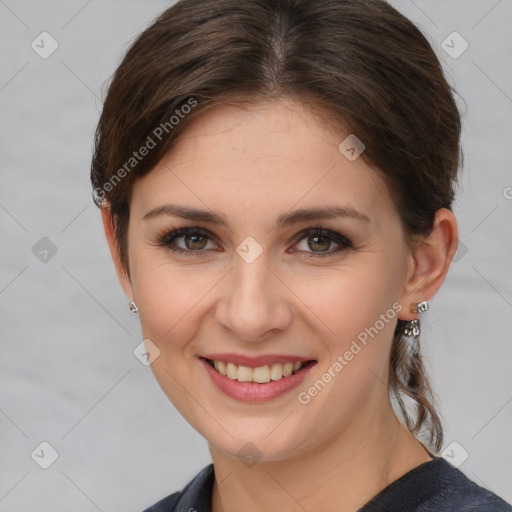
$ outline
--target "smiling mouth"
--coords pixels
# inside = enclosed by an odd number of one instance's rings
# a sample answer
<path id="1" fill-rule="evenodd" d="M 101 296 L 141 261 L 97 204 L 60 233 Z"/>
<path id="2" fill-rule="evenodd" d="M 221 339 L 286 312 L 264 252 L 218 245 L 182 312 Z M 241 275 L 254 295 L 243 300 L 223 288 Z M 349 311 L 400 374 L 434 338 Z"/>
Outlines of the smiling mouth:
<path id="1" fill-rule="evenodd" d="M 265 365 L 258 367 L 250 367 L 241 365 L 237 365 L 231 362 L 213 360 L 206 358 L 202 358 L 213 368 L 219 373 L 227 377 L 232 380 L 236 380 L 240 382 L 249 382 L 263 384 L 273 381 L 284 379 L 299 372 L 305 368 L 310 366 L 316 364 L 316 360 L 302 361 L 282 363 L 275 363 L 271 365 Z"/>

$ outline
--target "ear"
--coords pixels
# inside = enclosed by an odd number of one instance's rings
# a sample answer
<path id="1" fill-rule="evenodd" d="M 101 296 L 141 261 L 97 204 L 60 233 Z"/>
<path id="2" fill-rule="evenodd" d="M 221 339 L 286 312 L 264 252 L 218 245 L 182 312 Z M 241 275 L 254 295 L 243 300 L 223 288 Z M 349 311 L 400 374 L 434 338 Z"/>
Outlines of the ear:
<path id="1" fill-rule="evenodd" d="M 116 239 L 113 219 L 109 203 L 104 202 L 102 205 L 101 210 L 103 225 L 105 234 L 113 261 L 115 266 L 118 278 L 125 293 L 129 298 L 133 300 L 133 290 L 130 278 L 123 265 L 122 264 Z"/>
<path id="2" fill-rule="evenodd" d="M 411 320 L 418 318 L 418 314 L 410 311 L 411 304 L 431 299 L 438 290 L 444 281 L 452 259 L 456 251 L 458 243 L 458 232 L 456 220 L 453 212 L 445 208 L 441 208 L 436 213 L 433 228 L 430 234 L 425 237 L 420 237 L 416 243 L 408 260 L 408 268 L 406 281 L 400 299 L 403 308 L 399 316 L 402 320 Z"/>

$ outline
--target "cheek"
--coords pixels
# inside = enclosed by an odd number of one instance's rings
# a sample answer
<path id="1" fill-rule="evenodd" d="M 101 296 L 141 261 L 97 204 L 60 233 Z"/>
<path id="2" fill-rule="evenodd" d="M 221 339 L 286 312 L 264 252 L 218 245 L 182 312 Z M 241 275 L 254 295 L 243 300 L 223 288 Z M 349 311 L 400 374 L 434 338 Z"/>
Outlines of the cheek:
<path id="1" fill-rule="evenodd" d="M 190 267 L 186 268 L 180 267 L 167 262 L 153 261 L 146 265 L 140 265 L 134 277 L 136 295 L 142 327 L 145 335 L 151 339 L 151 336 L 163 343 L 174 341 L 186 340 L 194 333 L 189 331 L 197 328 L 197 323 L 190 320 L 196 317 L 204 304 L 202 300 L 218 281 L 217 273 L 205 272 L 198 273 Z"/>
<path id="2" fill-rule="evenodd" d="M 362 265 L 341 271 L 336 271 L 327 276 L 309 281 L 315 285 L 307 287 L 307 280 L 302 281 L 297 293 L 315 314 L 310 316 L 327 356 L 319 368 L 317 379 L 298 390 L 298 401 L 311 418 L 322 416 L 322 431 L 328 432 L 348 423 L 366 403 L 375 400 L 379 403 L 384 403 L 388 392 L 387 385 L 389 354 L 400 307 L 396 299 L 397 295 L 396 274 L 400 268 L 377 263 L 375 260 L 372 265 Z M 330 410 L 326 416 L 324 410 Z"/>
<path id="3" fill-rule="evenodd" d="M 398 296 L 397 277 L 399 270 L 397 265 L 385 265 L 375 260 L 335 269 L 321 271 L 296 281 L 294 291 L 308 309 L 314 313 L 313 319 L 323 338 L 337 340 L 331 349 L 337 349 L 357 338 L 364 338 L 365 331 L 377 323 L 378 330 L 383 331 L 381 336 L 386 337 L 393 328 L 392 324 L 396 319 L 396 313 L 392 307 Z M 380 320 L 384 314 L 385 320 Z"/>
<path id="4" fill-rule="evenodd" d="M 203 327 L 204 319 L 212 305 L 208 303 L 208 292 L 213 293 L 216 283 L 221 284 L 222 273 L 211 270 L 199 273 L 194 267 L 178 266 L 161 257 L 151 258 L 141 254 L 134 271 L 133 276 L 135 294 L 144 339 L 149 339 L 158 347 L 160 354 L 151 365 L 151 369 L 161 388 L 173 404 L 192 425 L 201 424 L 201 419 L 196 416 L 198 412 L 188 393 L 183 391 L 193 389 L 194 384 L 192 377 L 197 371 L 193 340 L 198 338 L 198 331 Z"/>
<path id="5" fill-rule="evenodd" d="M 200 338 L 199 330 L 204 329 L 206 321 L 212 321 L 209 312 L 213 306 L 212 301 L 218 288 L 223 286 L 229 277 L 228 269 L 218 264 L 200 263 L 196 261 L 188 262 L 184 259 L 177 259 L 162 248 L 152 247 L 135 238 L 131 248 L 132 278 L 135 301 L 139 308 L 139 315 L 143 336 L 156 344 L 162 355 L 152 366 L 154 370 L 165 363 L 171 373 L 182 371 L 179 365 L 196 364 L 195 353 L 196 347 L 194 340 Z M 180 363 L 174 368 L 174 362 Z"/>

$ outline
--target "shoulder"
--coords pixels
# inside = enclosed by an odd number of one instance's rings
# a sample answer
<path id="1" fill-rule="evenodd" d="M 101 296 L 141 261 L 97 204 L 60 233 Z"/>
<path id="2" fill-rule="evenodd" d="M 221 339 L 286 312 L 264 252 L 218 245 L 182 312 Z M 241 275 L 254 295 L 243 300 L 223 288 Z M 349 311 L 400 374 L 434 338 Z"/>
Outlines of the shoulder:
<path id="1" fill-rule="evenodd" d="M 512 506 L 494 494 L 487 495 L 484 493 L 477 493 L 470 495 L 453 495 L 447 498 L 438 508 L 432 509 L 432 511 L 447 512 L 512 512 Z M 425 509 L 426 512 L 431 509 Z"/>
<path id="2" fill-rule="evenodd" d="M 512 506 L 490 491 L 478 485 L 467 477 L 464 473 L 441 457 L 436 458 L 413 469 L 389 485 L 362 508 L 359 512 L 512 512 Z"/>
<path id="3" fill-rule="evenodd" d="M 213 463 L 204 468 L 180 491 L 175 492 L 159 501 L 142 512 L 187 512 L 194 509 L 198 511 L 205 510 L 209 510 L 211 505 L 211 495 L 213 487 L 214 475 Z"/>
<path id="4" fill-rule="evenodd" d="M 446 511 L 455 512 L 512 512 L 512 506 L 492 492 L 480 486 L 470 479 L 460 470 L 452 466 L 448 462 L 444 462 L 445 467 L 442 471 L 445 475 L 449 476 L 448 480 L 451 484 L 447 486 L 424 507 L 420 512 L 442 512 Z"/>
<path id="5" fill-rule="evenodd" d="M 144 512 L 173 512 L 175 509 L 177 503 L 182 495 L 182 491 L 177 491 L 156 503 L 143 511 Z"/>

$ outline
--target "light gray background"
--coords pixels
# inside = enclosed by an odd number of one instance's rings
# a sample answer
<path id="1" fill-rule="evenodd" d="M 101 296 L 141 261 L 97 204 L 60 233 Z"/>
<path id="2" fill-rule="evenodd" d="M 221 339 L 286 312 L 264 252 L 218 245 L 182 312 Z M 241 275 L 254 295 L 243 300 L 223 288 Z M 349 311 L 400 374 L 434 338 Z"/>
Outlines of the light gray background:
<path id="1" fill-rule="evenodd" d="M 133 38 L 170 3 L 159 0 L 131 1 L 84 1 L 0 0 L 0 146 L 1 150 L 0 219 L 0 337 L 0 512 L 139 511 L 187 483 L 210 460 L 206 442 L 181 418 L 159 388 L 150 371 L 131 352 L 142 341 L 137 317 L 128 311 L 127 300 L 119 287 L 102 232 L 99 211 L 92 203 L 88 178 L 93 133 L 101 106 L 101 90 Z M 511 0 L 397 0 L 392 3 L 422 27 L 436 49 L 449 76 L 467 104 L 463 139 L 466 161 L 455 210 L 463 246 L 440 293 L 434 299 L 423 323 L 425 349 L 446 424 L 446 446 L 456 440 L 470 455 L 460 467 L 471 478 L 512 502 L 512 334 L 511 228 L 512 202 L 511 148 L 512 140 L 512 76 L 510 67 L 512 7 Z M 42 470 L 30 456 L 41 441 L 48 441 L 60 455 L 50 469 Z M 470 46 L 457 60 L 447 56 L 440 44 L 453 30 L 459 32 Z M 59 49 L 45 61 L 30 46 L 42 31 L 48 31 L 59 43 Z M 44 264 L 31 251 L 42 237 L 48 237 L 57 247 L 58 253 Z"/>

